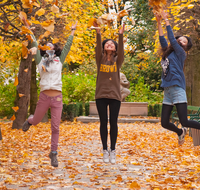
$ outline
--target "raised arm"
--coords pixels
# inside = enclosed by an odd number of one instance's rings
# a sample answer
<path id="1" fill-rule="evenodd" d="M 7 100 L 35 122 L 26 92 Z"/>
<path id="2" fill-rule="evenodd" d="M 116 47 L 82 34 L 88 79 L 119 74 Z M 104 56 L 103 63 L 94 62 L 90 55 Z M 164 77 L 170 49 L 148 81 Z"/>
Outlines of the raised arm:
<path id="1" fill-rule="evenodd" d="M 163 31 L 161 23 L 161 19 L 162 19 L 160 15 L 156 14 L 155 14 L 157 22 L 159 35 L 159 40 L 162 48 L 164 48 L 168 47 L 168 45 L 167 41 L 164 36 L 163 33 Z"/>
<path id="2" fill-rule="evenodd" d="M 99 64 L 101 59 L 102 53 L 102 44 L 101 37 L 100 28 L 99 28 L 97 23 L 95 21 L 93 24 L 94 28 L 95 26 L 96 32 L 96 48 L 95 49 L 96 53 L 95 57 L 96 55 L 96 64 Z"/>
<path id="3" fill-rule="evenodd" d="M 71 47 L 73 39 L 74 33 L 76 29 L 77 25 L 77 20 L 76 22 L 73 26 L 72 24 L 71 31 L 72 29 L 71 34 L 70 36 L 69 36 L 67 41 L 61 53 L 60 58 L 61 63 L 64 63 L 66 57 Z"/>
<path id="4" fill-rule="evenodd" d="M 118 60 L 118 65 L 120 68 L 124 60 L 124 46 L 123 39 L 123 35 L 125 28 L 125 24 L 124 22 L 122 27 L 120 27 L 119 32 L 118 48 L 117 53 L 118 57 L 117 60 L 118 58 L 117 62 Z"/>
<path id="5" fill-rule="evenodd" d="M 170 43 L 174 50 L 177 55 L 180 55 L 180 58 L 182 58 L 182 55 L 185 55 L 185 51 L 184 50 L 178 43 L 175 37 L 174 36 L 173 32 L 168 19 L 168 15 L 166 11 L 165 13 L 164 9 L 162 12 L 162 16 L 165 21 L 167 30 L 168 38 L 170 42 Z"/>

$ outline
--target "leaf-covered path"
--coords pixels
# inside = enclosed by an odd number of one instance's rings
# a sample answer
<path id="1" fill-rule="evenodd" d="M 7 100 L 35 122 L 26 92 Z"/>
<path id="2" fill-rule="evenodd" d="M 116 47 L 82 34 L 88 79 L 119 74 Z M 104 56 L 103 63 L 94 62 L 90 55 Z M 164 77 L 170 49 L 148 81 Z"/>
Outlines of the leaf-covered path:
<path id="1" fill-rule="evenodd" d="M 200 189 L 200 154 L 199 147 L 193 147 L 192 138 L 187 135 L 186 140 L 183 146 L 179 147 L 177 143 L 177 135 L 162 128 L 159 123 L 155 124 L 141 122 L 130 124 L 119 124 L 119 132 L 117 146 L 117 163 L 113 165 L 103 163 L 102 158 L 102 148 L 99 133 L 99 123 L 92 124 L 88 124 L 64 122 L 61 124 L 58 156 L 59 164 L 59 168 L 53 168 L 50 164 L 50 160 L 48 156 L 50 148 L 50 123 L 41 123 L 36 126 L 32 126 L 29 131 L 25 133 L 21 130 L 11 130 L 11 123 L 5 123 L 0 121 L 0 126 L 2 130 L 3 140 L 0 147 L 0 189 L 18 189 L 22 190 L 31 189 L 150 189 Z"/>

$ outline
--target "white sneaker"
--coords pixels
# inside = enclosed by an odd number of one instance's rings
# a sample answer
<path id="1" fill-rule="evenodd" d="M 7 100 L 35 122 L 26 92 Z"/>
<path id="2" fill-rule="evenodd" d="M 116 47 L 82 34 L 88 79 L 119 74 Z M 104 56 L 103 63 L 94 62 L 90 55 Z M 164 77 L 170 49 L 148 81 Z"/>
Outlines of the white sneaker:
<path id="1" fill-rule="evenodd" d="M 106 164 L 107 163 L 109 162 L 109 154 L 108 150 L 103 150 L 103 160 Z"/>
<path id="2" fill-rule="evenodd" d="M 117 151 L 113 150 L 111 151 L 110 152 L 110 161 L 112 164 L 116 163 L 116 152 Z"/>
<path id="3" fill-rule="evenodd" d="M 183 132 L 179 137 L 178 135 L 178 144 L 181 145 L 183 144 L 185 140 L 185 136 L 187 132 L 187 128 L 184 127 L 182 128 Z"/>

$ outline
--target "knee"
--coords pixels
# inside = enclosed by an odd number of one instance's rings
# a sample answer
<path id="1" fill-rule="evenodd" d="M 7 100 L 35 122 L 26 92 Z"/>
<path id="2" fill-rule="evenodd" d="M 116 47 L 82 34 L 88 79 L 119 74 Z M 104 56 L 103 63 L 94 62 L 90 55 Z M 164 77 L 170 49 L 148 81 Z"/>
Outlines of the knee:
<path id="1" fill-rule="evenodd" d="M 169 123 L 169 121 L 163 120 L 161 117 L 161 125 L 163 128 L 167 128 L 167 127 Z"/>
<path id="2" fill-rule="evenodd" d="M 181 125 L 185 127 L 188 127 L 188 120 L 186 119 L 182 120 L 180 120 Z"/>
<path id="3" fill-rule="evenodd" d="M 54 127 L 56 126 L 52 127 L 52 133 L 57 134 L 59 134 L 59 126 Z"/>

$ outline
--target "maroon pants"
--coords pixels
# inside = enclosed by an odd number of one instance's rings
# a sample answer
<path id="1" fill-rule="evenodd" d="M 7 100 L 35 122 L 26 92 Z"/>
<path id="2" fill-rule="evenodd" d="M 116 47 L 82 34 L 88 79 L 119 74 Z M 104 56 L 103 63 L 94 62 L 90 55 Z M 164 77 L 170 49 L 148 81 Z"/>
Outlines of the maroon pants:
<path id="1" fill-rule="evenodd" d="M 50 107 L 51 109 L 51 128 L 52 132 L 51 139 L 51 151 L 57 151 L 59 135 L 59 127 L 61 119 L 62 110 L 63 106 L 62 99 L 62 94 L 52 97 L 46 95 L 42 92 L 41 92 L 39 97 L 39 101 L 37 102 L 37 106 L 33 117 L 29 117 L 28 122 L 33 125 L 37 125 L 42 119 Z"/>

